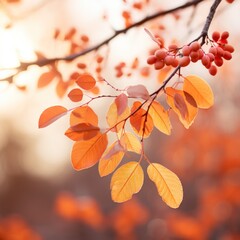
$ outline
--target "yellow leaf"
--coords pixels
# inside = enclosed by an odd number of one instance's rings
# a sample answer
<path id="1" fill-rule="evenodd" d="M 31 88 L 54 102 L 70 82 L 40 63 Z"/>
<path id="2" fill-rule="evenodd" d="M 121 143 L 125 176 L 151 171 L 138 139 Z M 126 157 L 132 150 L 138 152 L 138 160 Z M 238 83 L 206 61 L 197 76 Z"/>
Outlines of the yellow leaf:
<path id="1" fill-rule="evenodd" d="M 122 146 L 128 151 L 134 152 L 138 154 L 140 154 L 142 150 L 142 146 L 140 142 L 137 138 L 136 136 L 131 133 L 127 132 L 126 131 L 122 137 L 121 137 L 120 141 Z"/>
<path id="2" fill-rule="evenodd" d="M 113 175 L 111 181 L 111 186 L 110 184 L 112 200 L 116 202 L 124 202 L 132 198 L 133 194 L 139 192 L 142 187 L 143 183 L 144 177 L 143 171 L 139 163 L 137 162 L 132 161 L 125 164 L 120 167 Z"/>
<path id="3" fill-rule="evenodd" d="M 165 110 L 158 102 L 154 101 L 151 105 L 149 110 L 149 114 L 150 114 L 153 120 L 153 122 L 156 128 L 160 131 L 168 135 L 172 134 L 171 133 L 171 125 L 168 112 L 166 111 Z"/>
<path id="4" fill-rule="evenodd" d="M 80 170 L 92 167 L 95 164 L 99 161 L 107 146 L 108 142 L 106 134 L 99 133 L 98 135 L 91 139 L 87 141 L 80 141 L 76 142 L 73 146 L 71 158 L 73 166 L 76 170 Z"/>
<path id="5" fill-rule="evenodd" d="M 198 107 L 206 109 L 211 107 L 214 103 L 214 96 L 211 88 L 207 82 L 199 77 L 198 76 L 190 75 L 185 78 L 183 86 L 183 91 L 186 92 L 192 96 L 196 102 Z"/>
<path id="6" fill-rule="evenodd" d="M 159 194 L 167 205 L 172 208 L 178 208 L 182 201 L 183 197 L 183 191 L 181 183 L 179 179 L 176 174 L 175 174 L 168 169 L 161 165 L 157 163 L 152 163 L 148 166 L 147 171 L 148 175 L 150 179 L 154 182 L 157 188 Z"/>
<path id="7" fill-rule="evenodd" d="M 112 128 L 112 131 L 117 132 L 119 132 L 122 128 L 124 124 L 124 122 L 123 120 L 127 118 L 130 114 L 130 112 L 129 107 L 126 107 L 124 111 L 119 116 L 118 111 L 117 105 L 114 101 L 110 106 L 107 115 L 107 121 L 110 128 Z M 117 124 L 118 123 L 120 124 Z"/>
<path id="8" fill-rule="evenodd" d="M 105 176 L 113 172 L 119 164 L 121 161 L 125 153 L 124 154 L 123 148 L 119 143 L 119 141 L 118 141 L 114 143 L 105 151 L 105 152 L 104 156 L 100 159 L 98 167 L 99 173 L 101 177 Z"/>
<path id="9" fill-rule="evenodd" d="M 167 97 L 167 102 L 168 104 L 177 115 L 178 115 L 179 119 L 184 126 L 184 127 L 188 129 L 190 127 L 194 120 L 197 114 L 198 110 L 199 109 L 193 105 L 195 104 L 190 103 L 183 91 L 174 89 L 174 88 L 169 87 L 165 89 Z"/>

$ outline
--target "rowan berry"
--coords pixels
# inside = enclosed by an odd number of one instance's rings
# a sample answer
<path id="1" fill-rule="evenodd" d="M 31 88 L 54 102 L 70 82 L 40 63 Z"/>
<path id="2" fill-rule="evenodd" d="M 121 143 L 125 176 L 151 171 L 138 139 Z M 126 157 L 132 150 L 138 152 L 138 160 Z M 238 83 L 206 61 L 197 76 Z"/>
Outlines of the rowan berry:
<path id="1" fill-rule="evenodd" d="M 191 50 L 190 46 L 185 45 L 182 49 L 182 52 L 183 56 L 189 56 L 190 52 L 191 54 Z"/>
<path id="2" fill-rule="evenodd" d="M 216 31 L 215 30 L 212 34 L 212 38 L 216 43 L 220 38 L 220 33 Z"/>
<path id="3" fill-rule="evenodd" d="M 211 65 L 211 66 L 208 71 L 209 71 L 209 73 L 213 76 L 215 76 L 217 73 L 217 67 L 213 65 Z"/>
<path id="4" fill-rule="evenodd" d="M 190 64 L 190 58 L 187 56 L 183 56 L 183 57 L 179 59 L 179 66 L 184 67 Z"/>
<path id="5" fill-rule="evenodd" d="M 190 49 L 193 51 L 198 51 L 201 47 L 200 43 L 196 41 L 192 42 L 190 45 Z"/>
<path id="6" fill-rule="evenodd" d="M 150 65 L 154 64 L 155 62 L 156 64 L 157 58 L 155 55 L 150 55 L 147 59 L 147 63 Z"/>
<path id="7" fill-rule="evenodd" d="M 162 69 L 165 65 L 166 64 L 162 61 L 157 61 L 154 65 L 155 70 L 158 70 Z"/>

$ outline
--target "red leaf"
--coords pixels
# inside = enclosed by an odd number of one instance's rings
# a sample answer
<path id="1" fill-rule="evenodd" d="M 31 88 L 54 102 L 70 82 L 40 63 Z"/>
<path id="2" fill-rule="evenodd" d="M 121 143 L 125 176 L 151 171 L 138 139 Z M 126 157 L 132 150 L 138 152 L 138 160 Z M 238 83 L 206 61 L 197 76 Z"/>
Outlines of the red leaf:
<path id="1" fill-rule="evenodd" d="M 129 97 L 137 98 L 141 98 L 145 100 L 146 100 L 150 97 L 148 91 L 144 85 L 138 84 L 140 85 L 130 86 L 127 88 L 127 92 Z"/>
<path id="2" fill-rule="evenodd" d="M 52 106 L 43 111 L 41 115 L 40 116 L 38 126 L 39 128 L 43 128 L 49 125 L 58 119 L 66 114 L 68 110 L 64 107 L 60 106 Z"/>

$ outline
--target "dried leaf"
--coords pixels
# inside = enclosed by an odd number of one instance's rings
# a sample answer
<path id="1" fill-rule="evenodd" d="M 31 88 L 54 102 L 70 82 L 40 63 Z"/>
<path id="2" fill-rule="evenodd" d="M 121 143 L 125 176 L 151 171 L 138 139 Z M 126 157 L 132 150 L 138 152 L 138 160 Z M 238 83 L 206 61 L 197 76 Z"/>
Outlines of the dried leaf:
<path id="1" fill-rule="evenodd" d="M 186 119 L 188 116 L 188 111 L 186 103 L 184 98 L 181 94 L 177 93 L 175 93 L 173 99 L 174 97 L 174 104 L 175 106 L 179 111 L 183 119 Z"/>
<path id="2" fill-rule="evenodd" d="M 58 119 L 66 114 L 68 110 L 64 107 L 60 106 L 53 106 L 44 110 L 40 116 L 38 126 L 39 128 L 43 128 L 49 125 Z"/>
<path id="3" fill-rule="evenodd" d="M 190 75 L 191 76 L 187 76 L 184 80 L 183 89 L 184 92 L 186 92 L 192 96 L 196 102 L 198 107 L 206 109 L 211 107 L 214 103 L 214 96 L 211 88 L 207 82 L 199 77 L 198 76 Z"/>
<path id="4" fill-rule="evenodd" d="M 100 159 L 102 155 L 107 147 L 108 141 L 107 136 L 108 135 L 99 133 L 98 135 L 91 139 L 87 141 L 80 141 L 76 142 L 73 146 L 71 158 L 73 166 L 76 170 L 80 170 L 89 168 L 96 164 Z"/>
<path id="5" fill-rule="evenodd" d="M 116 202 L 123 202 L 128 200 L 132 198 L 133 194 L 139 192 L 142 187 L 143 183 L 144 177 L 143 171 L 139 163 L 137 162 L 132 161 L 125 164 L 120 167 L 113 175 L 111 181 L 111 186 L 110 184 L 112 200 Z"/>
<path id="6" fill-rule="evenodd" d="M 160 131 L 168 135 L 172 134 L 171 133 L 171 125 L 168 112 L 160 105 L 160 103 L 153 101 L 151 105 L 149 110 L 149 114 L 150 114 L 153 120 L 153 122 L 156 128 Z"/>
<path id="7" fill-rule="evenodd" d="M 152 163 L 148 166 L 147 171 L 148 175 L 150 179 L 154 182 L 157 188 L 159 194 L 167 205 L 172 208 L 178 208 L 182 201 L 183 197 L 183 191 L 181 183 L 179 179 L 176 174 L 175 174 L 168 169 L 161 165 L 157 163 Z"/>

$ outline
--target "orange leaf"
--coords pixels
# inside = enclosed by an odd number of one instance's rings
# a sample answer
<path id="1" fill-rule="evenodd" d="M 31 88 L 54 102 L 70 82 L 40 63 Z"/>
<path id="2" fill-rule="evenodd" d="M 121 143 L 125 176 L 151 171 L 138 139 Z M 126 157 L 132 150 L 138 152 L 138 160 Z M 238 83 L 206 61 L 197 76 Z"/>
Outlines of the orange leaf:
<path id="1" fill-rule="evenodd" d="M 52 106 L 43 111 L 41 115 L 40 116 L 38 126 L 39 128 L 43 128 L 49 125 L 58 119 L 66 114 L 68 110 L 64 107 L 60 106 Z"/>
<path id="2" fill-rule="evenodd" d="M 50 70 L 50 71 L 43 73 L 41 75 L 38 80 L 37 86 L 38 88 L 42 88 L 50 84 L 55 77 L 56 75 L 54 71 Z"/>
<path id="3" fill-rule="evenodd" d="M 151 105 L 149 110 L 149 114 L 150 114 L 153 120 L 153 122 L 156 128 L 160 131 L 168 135 L 172 134 L 171 133 L 171 125 L 168 112 L 160 105 L 160 103 L 153 101 Z"/>
<path id="4" fill-rule="evenodd" d="M 107 146 L 108 142 L 107 135 L 105 134 L 99 133 L 94 137 L 87 141 L 80 141 L 76 142 L 73 146 L 71 158 L 73 166 L 76 170 L 80 170 L 92 167 L 94 165 L 99 161 Z"/>
<path id="5" fill-rule="evenodd" d="M 128 151 L 135 152 L 135 153 L 140 154 L 142 151 L 142 146 L 140 142 L 137 138 L 136 136 L 131 133 L 127 132 L 125 132 L 123 136 L 122 136 L 120 140 L 121 144 L 127 152 Z"/>
<path id="6" fill-rule="evenodd" d="M 113 174 L 110 185 L 111 191 L 112 200 L 116 202 L 123 202 L 128 200 L 132 198 L 132 195 L 138 192 L 139 192 L 142 187 L 144 178 L 144 176 L 142 168 L 138 162 L 131 161 L 123 165 Z"/>
<path id="7" fill-rule="evenodd" d="M 214 96 L 211 88 L 207 82 L 199 77 L 197 76 L 191 75 L 189 76 L 188 76 L 184 79 L 183 90 L 192 96 L 196 102 L 196 103 L 199 108 L 203 108 L 206 109 L 211 107 L 214 103 Z"/>
<path id="8" fill-rule="evenodd" d="M 58 97 L 61 98 L 64 96 L 67 91 L 68 87 L 69 87 L 69 83 L 64 81 L 61 79 L 60 78 L 56 86 L 56 92 Z"/>
<path id="9" fill-rule="evenodd" d="M 76 125 L 80 123 L 89 123 L 94 126 L 98 126 L 98 117 L 94 111 L 88 106 L 81 106 L 72 111 L 71 115 L 70 116 L 70 126 L 72 126 Z"/>
<path id="10" fill-rule="evenodd" d="M 179 119 L 184 126 L 184 127 L 188 129 L 190 127 L 194 120 L 197 114 L 198 110 L 198 108 L 194 106 L 194 104 L 188 102 L 190 101 L 186 99 L 186 96 L 183 91 L 174 89 L 174 88 L 169 87 L 167 88 L 166 89 L 167 101 L 168 105 L 172 108 L 174 112 L 178 115 Z M 186 106 L 186 110 L 185 108 Z"/>
<path id="11" fill-rule="evenodd" d="M 88 140 L 94 137 L 98 134 L 100 130 L 99 127 L 94 126 L 88 123 L 79 123 L 79 124 L 72 126 L 65 132 L 65 135 L 71 139 L 71 140 L 76 141 L 84 140 Z"/>
<path id="12" fill-rule="evenodd" d="M 148 166 L 147 171 L 148 175 L 150 179 L 154 182 L 157 188 L 159 194 L 167 205 L 173 208 L 178 208 L 183 198 L 183 191 L 181 183 L 179 179 L 176 174 L 175 174 L 168 169 L 161 165 L 157 163 L 152 163 Z"/>
<path id="13" fill-rule="evenodd" d="M 124 155 L 123 147 L 120 144 L 118 140 L 117 142 L 113 143 L 106 151 L 103 157 L 100 159 L 98 167 L 99 173 L 101 177 L 105 176 L 113 172 L 119 164 L 121 161 Z"/>
<path id="14" fill-rule="evenodd" d="M 127 106 L 121 115 L 118 115 L 118 112 L 117 105 L 114 100 L 114 102 L 110 105 L 108 112 L 107 113 L 107 121 L 109 126 L 113 132 L 119 132 L 119 130 L 121 130 L 124 125 L 124 119 L 125 119 L 130 115 L 130 111 L 128 107 Z"/>
<path id="15" fill-rule="evenodd" d="M 141 102 L 137 101 L 135 103 L 134 101 L 131 111 L 131 113 L 135 112 L 130 118 L 130 122 L 133 129 L 138 136 L 143 137 L 148 137 L 152 131 L 154 126 L 153 123 L 153 121 L 150 115 L 144 109 L 139 106 L 141 106 Z"/>
<path id="16" fill-rule="evenodd" d="M 78 88 L 74 89 L 73 89 L 69 92 L 68 97 L 69 97 L 71 101 L 76 102 L 77 102 L 81 101 L 83 97 L 83 93 L 81 89 L 76 89 Z"/>
<path id="17" fill-rule="evenodd" d="M 80 87 L 85 90 L 89 90 L 91 89 L 95 86 L 96 82 L 95 78 L 91 75 L 87 73 L 86 73 L 79 75 L 79 76 L 76 81 L 76 82 L 78 85 Z"/>

